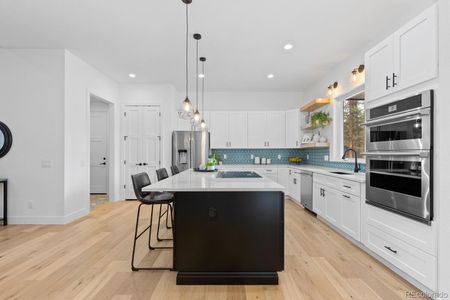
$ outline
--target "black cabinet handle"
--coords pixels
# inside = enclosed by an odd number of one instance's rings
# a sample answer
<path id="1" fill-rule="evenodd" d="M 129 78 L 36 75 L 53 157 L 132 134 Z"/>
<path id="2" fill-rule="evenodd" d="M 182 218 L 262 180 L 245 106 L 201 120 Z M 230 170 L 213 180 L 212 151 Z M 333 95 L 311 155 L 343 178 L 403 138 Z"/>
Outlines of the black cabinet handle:
<path id="1" fill-rule="evenodd" d="M 390 87 L 389 83 L 390 79 L 389 76 L 386 75 L 386 88 L 384 89 L 388 90 Z"/>
<path id="2" fill-rule="evenodd" d="M 341 195 L 344 197 L 348 199 L 352 198 L 351 197 L 347 195 Z"/>
<path id="3" fill-rule="evenodd" d="M 138 163 L 135 165 L 142 166 L 142 163 Z"/>
<path id="4" fill-rule="evenodd" d="M 394 72 L 393 74 L 392 81 L 392 87 L 398 86 L 397 85 L 396 80 L 397 76 Z"/>
<path id="5" fill-rule="evenodd" d="M 395 254 L 397 254 L 397 250 L 393 250 L 392 248 L 388 246 L 384 246 L 386 249 L 394 253 Z"/>
<path id="6" fill-rule="evenodd" d="M 349 189 L 351 189 L 351 186 L 345 185 L 342 186 Z"/>
<path id="7" fill-rule="evenodd" d="M 141 164 L 144 166 L 145 166 L 149 165 L 146 163 Z"/>
<path id="8" fill-rule="evenodd" d="M 102 163 L 99 164 L 101 165 L 106 165 L 106 162 L 102 162 Z"/>

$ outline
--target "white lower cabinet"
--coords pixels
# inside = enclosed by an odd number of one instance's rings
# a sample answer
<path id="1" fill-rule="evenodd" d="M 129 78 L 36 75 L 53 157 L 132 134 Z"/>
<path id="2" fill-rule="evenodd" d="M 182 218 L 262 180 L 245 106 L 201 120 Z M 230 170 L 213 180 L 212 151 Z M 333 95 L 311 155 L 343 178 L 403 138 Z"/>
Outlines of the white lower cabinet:
<path id="1" fill-rule="evenodd" d="M 295 201 L 295 202 L 300 203 L 300 182 L 301 176 L 299 171 L 294 169 L 289 169 L 289 182 L 288 189 L 290 198 Z"/>
<path id="2" fill-rule="evenodd" d="M 321 216 L 325 215 L 325 199 L 322 192 L 323 190 L 323 186 L 317 183 L 313 183 L 313 210 L 317 215 Z"/>
<path id="3" fill-rule="evenodd" d="M 345 180 L 331 176 L 322 175 L 318 174 L 314 174 L 313 197 L 313 210 L 316 214 L 324 219 L 329 223 L 345 233 L 357 241 L 361 241 L 361 199 L 360 195 L 354 195 L 359 193 L 361 183 Z M 347 193 L 348 190 L 354 193 L 354 194 Z"/>
<path id="4" fill-rule="evenodd" d="M 288 197 L 289 195 L 288 187 L 289 185 L 289 169 L 287 168 L 278 168 L 278 180 L 277 182 L 281 185 L 285 187 L 285 193 Z"/>
<path id="5" fill-rule="evenodd" d="M 437 258 L 425 252 L 420 250 L 413 246 L 369 224 L 367 228 L 367 238 L 366 247 L 393 265 L 435 292 L 437 289 Z"/>
<path id="6" fill-rule="evenodd" d="M 334 225 L 338 227 L 340 227 L 341 223 L 341 211 L 342 213 L 341 204 L 341 198 L 339 192 L 335 190 L 332 188 L 324 187 L 324 192 L 323 190 L 325 202 L 325 214 L 324 216 L 327 221 Z"/>

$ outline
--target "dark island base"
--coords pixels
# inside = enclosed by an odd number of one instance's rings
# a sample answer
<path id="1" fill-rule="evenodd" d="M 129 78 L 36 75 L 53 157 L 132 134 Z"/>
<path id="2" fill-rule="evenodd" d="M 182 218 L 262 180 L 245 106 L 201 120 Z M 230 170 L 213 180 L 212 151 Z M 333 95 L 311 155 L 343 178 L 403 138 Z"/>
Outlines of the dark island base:
<path id="1" fill-rule="evenodd" d="M 278 276 L 277 272 L 178 272 L 177 277 L 176 284 L 179 285 L 278 285 Z"/>

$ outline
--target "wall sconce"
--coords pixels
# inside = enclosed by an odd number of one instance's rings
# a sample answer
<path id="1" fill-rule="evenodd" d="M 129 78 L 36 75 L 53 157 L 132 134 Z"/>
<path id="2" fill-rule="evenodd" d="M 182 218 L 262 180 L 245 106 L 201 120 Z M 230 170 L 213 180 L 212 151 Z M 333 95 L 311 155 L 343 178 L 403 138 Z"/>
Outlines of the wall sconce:
<path id="1" fill-rule="evenodd" d="M 357 81 L 358 77 L 358 74 L 362 73 L 364 71 L 365 67 L 365 66 L 366 65 L 363 64 L 359 65 L 359 67 L 352 70 L 352 80 L 353 82 Z"/>
<path id="2" fill-rule="evenodd" d="M 335 82 L 329 86 L 328 87 L 328 95 L 331 96 L 333 95 L 334 89 L 336 89 L 338 86 L 338 82 Z"/>

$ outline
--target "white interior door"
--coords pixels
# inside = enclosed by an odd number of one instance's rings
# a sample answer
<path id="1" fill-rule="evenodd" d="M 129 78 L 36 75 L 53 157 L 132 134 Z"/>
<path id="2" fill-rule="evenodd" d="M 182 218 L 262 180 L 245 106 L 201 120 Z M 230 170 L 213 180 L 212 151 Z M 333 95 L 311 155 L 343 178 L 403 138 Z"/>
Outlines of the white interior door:
<path id="1" fill-rule="evenodd" d="M 144 107 L 141 112 L 142 132 L 142 171 L 148 173 L 152 182 L 156 182 L 156 171 L 160 166 L 160 125 L 159 108 L 155 107 Z"/>
<path id="2" fill-rule="evenodd" d="M 160 124 L 159 107 L 143 106 L 135 106 L 131 107 L 127 107 L 124 115 L 125 121 L 124 156 L 124 179 L 125 199 L 136 199 L 131 179 L 131 175 L 143 172 L 147 172 L 152 182 L 156 182 L 156 170 L 160 165 Z"/>
<path id="3" fill-rule="evenodd" d="M 91 137 L 90 142 L 90 193 L 108 193 L 108 115 L 107 111 L 97 111 L 91 112 L 90 125 L 90 133 Z"/>

